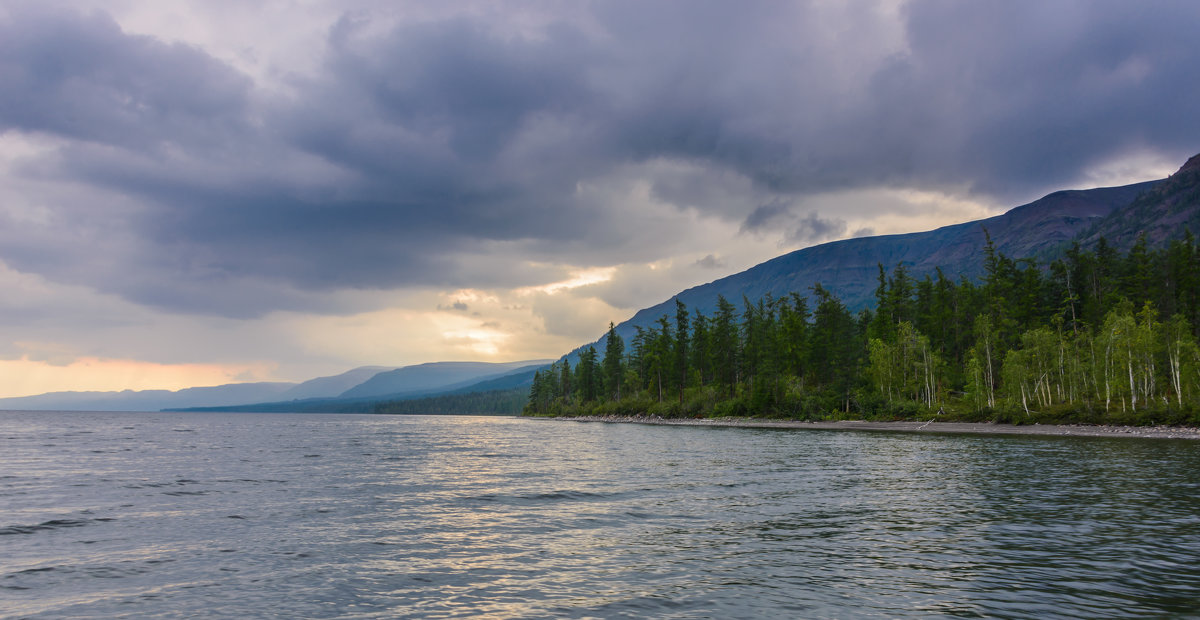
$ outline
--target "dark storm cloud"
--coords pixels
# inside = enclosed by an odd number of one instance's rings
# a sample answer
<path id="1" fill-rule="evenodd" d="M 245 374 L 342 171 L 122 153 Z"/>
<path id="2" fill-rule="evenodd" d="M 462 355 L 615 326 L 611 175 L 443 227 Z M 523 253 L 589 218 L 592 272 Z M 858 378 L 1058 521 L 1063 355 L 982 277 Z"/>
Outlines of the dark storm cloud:
<path id="1" fill-rule="evenodd" d="M 758 232 L 769 228 L 774 223 L 791 216 L 791 205 L 778 201 L 774 201 L 767 204 L 761 205 L 754 209 L 743 222 L 741 228 L 743 232 Z"/>
<path id="2" fill-rule="evenodd" d="M 844 220 L 833 218 L 822 218 L 810 211 L 803 215 L 795 215 L 792 205 L 777 201 L 758 206 L 743 221 L 741 228 L 742 232 L 758 233 L 777 230 L 783 230 L 788 241 L 804 244 L 817 243 L 839 237 L 846 233 L 847 225 Z"/>
<path id="3" fill-rule="evenodd" d="M 549 27 L 538 40 L 502 36 L 463 18 L 443 23 L 398 26 L 384 35 L 358 35 L 353 21 L 343 20 L 332 31 L 324 75 L 302 86 L 308 101 L 283 111 L 280 129 L 288 143 L 357 173 L 362 181 L 354 190 L 374 200 L 378 207 L 412 227 L 421 239 L 430 233 L 446 238 L 507 240 L 580 235 L 594 215 L 572 208 L 572 195 L 579 180 L 605 172 L 613 163 L 610 156 L 597 154 L 607 140 L 597 123 L 606 94 L 593 92 L 585 77 L 592 61 L 585 36 L 564 24 Z"/>
<path id="4" fill-rule="evenodd" d="M 824 219 L 811 212 L 804 216 L 796 218 L 787 232 L 787 238 L 793 241 L 801 243 L 810 243 L 826 241 L 844 235 L 847 228 L 846 223 L 839 219 Z"/>
<path id="5" fill-rule="evenodd" d="M 0 100 L 0 129 L 44 132 L 69 138 L 133 149 L 151 148 L 168 141 L 180 141 L 186 149 L 209 144 L 218 135 L 241 129 L 252 81 L 202 52 L 183 45 L 168 45 L 149 37 L 126 35 L 109 16 L 98 13 L 62 16 L 31 4 L 10 6 L 7 18 L 0 16 L 0 76 L 4 76 Z"/>
<path id="6" fill-rule="evenodd" d="M 501 36 L 467 19 L 397 27 L 386 36 L 356 44 L 354 20 L 344 19 L 335 26 L 330 37 L 328 66 L 331 85 L 341 97 L 350 91 L 384 122 L 426 136 L 445 131 L 445 146 L 462 163 L 491 162 L 516 136 L 532 113 L 585 114 L 590 95 L 579 70 L 590 62 L 580 34 L 565 25 L 548 28 L 544 39 L 536 41 Z M 313 110 L 318 119 L 328 118 L 328 109 Z"/>
<path id="7" fill-rule="evenodd" d="M 0 258 L 19 269 L 92 286 L 150 305 L 242 316 L 283 308 L 312 308 L 320 290 L 412 286 L 514 286 L 544 282 L 548 272 L 525 266 L 521 253 L 535 247 L 590 248 L 581 260 L 613 265 L 630 257 L 629 243 L 670 232 L 672 224 L 581 197 L 579 187 L 643 173 L 655 198 L 756 230 L 781 221 L 789 240 L 810 243 L 846 233 L 846 223 L 825 213 L 792 214 L 788 207 L 811 193 L 889 185 L 932 189 L 965 187 L 993 199 L 1015 202 L 1077 181 L 1088 167 L 1138 148 L 1180 159 L 1200 148 L 1200 81 L 1194 79 L 1200 48 L 1192 29 L 1200 20 L 1200 5 L 1187 2 L 920 2 L 904 5 L 898 16 L 871 3 L 604 2 L 521 29 L 470 14 L 405 23 L 381 23 L 350 16 L 330 25 L 319 70 L 289 77 L 285 95 L 261 86 L 203 50 L 125 33 L 106 15 L 14 7 L 0 21 L 0 130 L 58 140 L 52 153 L 23 164 L 23 175 L 83 183 L 98 190 L 88 201 L 55 204 L 62 228 L 47 236 L 11 227 L 0 233 Z"/>
<path id="8" fill-rule="evenodd" d="M 906 172 L 899 162 L 911 161 L 914 175 L 924 168 L 974 182 L 976 190 L 1009 198 L 1078 179 L 1081 170 L 1131 148 L 1148 147 L 1182 160 L 1200 148 L 1200 124 L 1193 112 L 1200 103 L 1200 81 L 1186 77 L 1200 57 L 1200 46 L 1193 30 L 1200 16 L 1200 5 L 1190 2 L 1146 2 L 964 3 L 942 1 L 909 3 L 904 12 L 910 53 L 898 56 L 875 72 L 872 93 L 895 114 L 874 113 L 870 127 L 882 137 L 881 152 L 889 153 L 895 173 Z"/>

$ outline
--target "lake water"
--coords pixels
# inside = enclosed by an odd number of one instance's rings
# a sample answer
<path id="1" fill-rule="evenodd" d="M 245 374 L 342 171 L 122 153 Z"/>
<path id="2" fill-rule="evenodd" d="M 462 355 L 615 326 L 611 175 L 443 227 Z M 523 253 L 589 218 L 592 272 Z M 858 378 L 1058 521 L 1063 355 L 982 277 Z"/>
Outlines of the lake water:
<path id="1" fill-rule="evenodd" d="M 0 617 L 310 617 L 731 618 L 1200 616 L 1200 441 L 948 435 L 646 426 L 480 417 L 398 417 L 345 415 L 0 413 Z"/>

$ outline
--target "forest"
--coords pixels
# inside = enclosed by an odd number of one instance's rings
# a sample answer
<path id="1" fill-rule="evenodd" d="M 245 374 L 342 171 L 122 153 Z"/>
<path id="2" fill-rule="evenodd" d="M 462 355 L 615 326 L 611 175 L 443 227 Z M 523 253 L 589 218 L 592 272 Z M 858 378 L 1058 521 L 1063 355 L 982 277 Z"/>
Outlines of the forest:
<path id="1" fill-rule="evenodd" d="M 439 395 L 414 399 L 385 401 L 369 403 L 364 409 L 370 413 L 385 414 L 410 414 L 433 415 L 451 414 L 466 415 L 516 415 L 521 413 L 527 401 L 528 390 L 522 388 Z"/>
<path id="2" fill-rule="evenodd" d="M 524 412 L 528 415 L 655 415 L 665 417 L 767 417 L 797 419 L 932 419 L 1021 423 L 1197 424 L 1200 420 L 1200 348 L 1197 344 L 1200 308 L 1200 253 L 1190 232 L 1162 248 L 1149 249 L 1144 237 L 1123 253 L 1101 239 L 1087 250 L 1075 243 L 1052 262 L 1011 258 L 998 252 L 988 236 L 981 277 L 950 279 L 941 270 L 917 279 L 901 264 L 888 269 L 880 264 L 874 308 L 854 313 L 818 282 L 808 294 L 740 300 L 740 307 L 722 297 L 710 317 L 677 303 L 674 316 L 663 316 L 625 343 L 610 324 L 603 353 L 588 346 L 573 367 L 565 359 L 536 374 Z"/>

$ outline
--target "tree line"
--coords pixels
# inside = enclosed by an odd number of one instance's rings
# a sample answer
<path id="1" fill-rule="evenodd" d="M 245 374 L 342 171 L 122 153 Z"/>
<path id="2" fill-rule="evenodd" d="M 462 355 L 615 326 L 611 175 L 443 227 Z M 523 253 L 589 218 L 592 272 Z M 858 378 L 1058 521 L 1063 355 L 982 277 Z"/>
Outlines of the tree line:
<path id="1" fill-rule="evenodd" d="M 627 345 L 610 324 L 602 353 L 588 346 L 573 367 L 565 359 L 536 374 L 524 412 L 533 415 L 759 416 L 810 419 L 849 417 L 899 419 L 942 415 L 948 419 L 1012 421 L 1100 421 L 1116 423 L 1195 422 L 1200 411 L 1200 354 L 1196 329 L 1200 322 L 1200 250 L 1190 233 L 1162 248 L 1150 248 L 1144 238 L 1122 253 L 1101 239 L 1088 250 L 1076 243 L 1050 263 L 1004 256 L 987 236 L 981 277 L 951 279 L 940 269 L 915 279 L 904 264 L 879 269 L 874 308 L 854 313 L 819 283 L 811 287 L 811 297 L 796 292 L 782 297 L 742 298 L 740 307 L 721 296 L 712 315 L 705 315 L 676 300 L 675 316 L 662 315 L 651 327 L 640 327 Z"/>
<path id="2" fill-rule="evenodd" d="M 369 403 L 368 412 L 380 414 L 411 414 L 434 415 L 448 414 L 471 415 L 515 415 L 521 413 L 527 402 L 528 391 L 523 388 L 457 394 L 445 394 L 413 399 L 386 401 Z"/>

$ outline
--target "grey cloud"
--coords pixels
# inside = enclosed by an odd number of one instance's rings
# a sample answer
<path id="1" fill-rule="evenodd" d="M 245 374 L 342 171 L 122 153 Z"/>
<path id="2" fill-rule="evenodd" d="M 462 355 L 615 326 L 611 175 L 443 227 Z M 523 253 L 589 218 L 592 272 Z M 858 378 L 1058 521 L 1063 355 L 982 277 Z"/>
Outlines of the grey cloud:
<path id="1" fill-rule="evenodd" d="M 789 219 L 791 215 L 791 205 L 777 201 L 758 206 L 744 220 L 741 228 L 742 232 L 758 232 L 768 227 L 782 219 Z"/>
<path id="2" fill-rule="evenodd" d="M 899 17 L 873 3 L 688 2 L 687 6 L 608 1 L 546 19 L 528 33 L 470 14 L 395 24 L 346 19 L 331 25 L 318 72 L 289 78 L 290 94 L 274 95 L 203 50 L 124 32 L 105 15 L 11 5 L 0 27 L 0 131 L 54 136 L 62 144 L 22 166 L 21 173 L 96 188 L 94 200 L 52 204 L 63 227 L 44 236 L 19 227 L 0 232 L 0 258 L 22 270 L 93 287 L 157 307 L 242 317 L 282 309 L 323 309 L 321 293 L 333 289 L 534 284 L 547 271 L 523 266 L 529 251 L 610 266 L 665 250 L 643 241 L 671 236 L 673 223 L 589 199 L 579 187 L 642 174 L 654 198 L 759 231 L 779 227 L 794 242 L 811 243 L 846 234 L 845 221 L 792 212 L 809 195 L 841 189 L 880 187 L 958 188 L 1014 203 L 1080 179 L 1088 166 L 1139 148 L 1182 159 L 1200 144 L 1200 82 L 1192 78 L 1200 53 L 1193 27 L 1200 19 L 1200 5 L 1184 2 L 1015 2 L 999 4 L 927 1 L 904 4 Z"/>
<path id="3" fill-rule="evenodd" d="M 873 229 L 869 227 L 865 227 L 863 228 L 857 229 L 850 234 L 851 237 L 855 238 L 872 236 L 876 234 Z"/>
<path id="4" fill-rule="evenodd" d="M 9 3 L 6 16 L 0 16 L 0 75 L 5 76 L 0 109 L 0 130 L 36 131 L 68 138 L 142 149 L 178 141 L 186 150 L 211 145 L 215 137 L 244 130 L 251 80 L 201 51 L 181 44 L 166 44 L 150 37 L 125 35 L 111 18 L 101 13 L 63 14 L 29 3 Z"/>
<path id="5" fill-rule="evenodd" d="M 758 233 L 770 230 L 786 230 L 785 237 L 787 241 L 808 245 L 840 237 L 846 233 L 847 225 L 845 221 L 837 218 L 824 219 L 811 211 L 801 217 L 793 213 L 793 205 L 775 201 L 760 206 L 750 213 L 742 223 L 741 232 Z"/>
<path id="6" fill-rule="evenodd" d="M 455 20 L 381 42 L 373 55 L 387 68 L 394 57 L 439 59 L 430 69 L 359 70 L 368 85 L 390 75 L 402 86 L 378 91 L 378 106 L 407 127 L 420 118 L 449 129 L 452 151 L 493 156 L 531 114 L 554 115 L 573 126 L 571 148 L 541 154 L 561 173 L 533 179 L 515 191 L 552 188 L 555 177 L 572 181 L 602 173 L 617 157 L 643 161 L 669 157 L 706 163 L 713 169 L 738 171 L 767 191 L 799 194 L 882 184 L 974 183 L 975 190 L 1010 198 L 1071 181 L 1085 165 L 1146 142 L 1185 155 L 1194 149 L 1198 123 L 1187 116 L 1200 91 L 1182 64 L 1196 60 L 1198 49 L 1186 26 L 1200 11 L 1182 3 L 1135 7 L 1120 3 L 1024 3 L 978 6 L 934 2 L 906 4 L 895 50 L 866 38 L 888 29 L 888 14 L 867 3 L 838 14 L 807 4 L 697 2 L 682 13 L 669 5 L 610 3 L 597 7 L 595 18 L 610 40 L 600 40 L 561 24 L 540 41 L 497 42 L 485 29 Z M 825 35 L 832 18 L 852 36 L 860 53 Z M 707 205 L 695 196 L 686 204 L 713 211 L 738 212 L 743 204 Z M 355 68 L 359 55 L 346 52 L 336 66 Z"/>
<path id="7" fill-rule="evenodd" d="M 864 126 L 886 138 L 878 146 L 898 173 L 929 179 L 939 176 L 972 181 L 977 191 L 1012 200 L 1030 197 L 1027 192 L 1052 188 L 1079 179 L 1082 170 L 1126 150 L 1149 147 L 1183 160 L 1200 141 L 1200 125 L 1189 111 L 1200 105 L 1200 82 L 1184 78 L 1185 67 L 1200 58 L 1193 26 L 1200 14 L 1200 5 L 1183 2 L 1080 2 L 965 5 L 953 2 L 909 2 L 904 11 L 910 53 L 899 55 L 874 73 L 873 99 L 882 103 Z M 910 161 L 911 172 L 895 164 Z"/>
<path id="8" fill-rule="evenodd" d="M 725 261 L 712 254 L 709 254 L 696 262 L 695 264 L 705 269 L 723 269 L 727 267 Z"/>
<path id="9" fill-rule="evenodd" d="M 847 225 L 845 221 L 836 218 L 828 219 L 822 219 L 815 213 L 810 212 L 806 216 L 795 218 L 787 233 L 787 238 L 793 242 L 808 244 L 824 241 L 839 237 L 846 233 Z"/>

